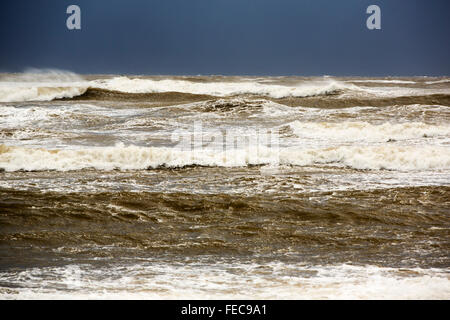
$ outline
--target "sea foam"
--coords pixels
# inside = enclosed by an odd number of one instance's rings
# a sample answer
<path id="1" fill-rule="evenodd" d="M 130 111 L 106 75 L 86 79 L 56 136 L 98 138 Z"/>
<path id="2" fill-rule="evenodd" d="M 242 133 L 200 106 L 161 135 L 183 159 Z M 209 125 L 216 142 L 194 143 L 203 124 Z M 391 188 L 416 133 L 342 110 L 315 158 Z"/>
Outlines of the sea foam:
<path id="1" fill-rule="evenodd" d="M 326 79 L 318 81 L 313 81 L 300 84 L 296 86 L 289 86 L 270 84 L 263 84 L 256 82 L 195 82 L 184 80 L 177 80 L 167 79 L 163 80 L 141 79 L 131 79 L 127 77 L 117 77 L 109 80 L 93 81 L 91 84 L 93 87 L 110 90 L 132 93 L 178 92 L 196 94 L 201 94 L 217 96 L 230 96 L 242 94 L 249 94 L 267 96 L 275 98 L 290 97 L 302 97 L 332 94 L 355 86 L 330 79 Z"/>
<path id="2" fill-rule="evenodd" d="M 421 122 L 416 122 L 394 123 L 387 122 L 379 124 L 373 124 L 368 122 L 362 121 L 326 122 L 307 122 L 295 121 L 288 124 L 295 134 L 300 138 L 316 139 L 346 142 L 356 141 L 375 142 L 385 142 L 391 140 L 401 140 L 428 137 L 445 136 L 450 134 L 450 126 L 446 125 L 432 125 Z"/>
<path id="3" fill-rule="evenodd" d="M 450 169 L 450 148 L 435 146 L 342 146 L 338 147 L 303 149 L 295 147 L 284 148 L 254 147 L 221 151 L 216 149 L 182 150 L 176 148 L 127 146 L 119 145 L 112 147 L 103 147 L 76 149 L 61 149 L 51 150 L 39 148 L 31 148 L 0 145 L 0 168 L 10 172 L 19 170 L 32 171 L 50 170 L 65 171 L 86 169 L 107 170 L 138 170 L 162 167 L 180 167 L 194 165 L 204 166 L 235 167 L 254 165 L 291 165 L 304 166 L 320 164 L 345 166 L 357 169 L 369 169 L 374 170 L 383 169 L 404 171 L 415 170 L 442 169 Z"/>

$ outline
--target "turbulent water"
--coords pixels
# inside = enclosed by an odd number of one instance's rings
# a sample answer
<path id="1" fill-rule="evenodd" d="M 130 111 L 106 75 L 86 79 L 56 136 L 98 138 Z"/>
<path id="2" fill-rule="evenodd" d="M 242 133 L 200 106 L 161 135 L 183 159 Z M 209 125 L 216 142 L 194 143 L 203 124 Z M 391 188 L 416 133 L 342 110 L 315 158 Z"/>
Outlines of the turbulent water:
<path id="1" fill-rule="evenodd" d="M 225 77 L 221 76 L 166 77 L 162 76 L 80 76 L 66 72 L 35 70 L 29 73 L 0 75 L 0 295 L 1 299 L 44 298 L 241 298 L 256 299 L 389 298 L 450 299 L 450 78 Z"/>

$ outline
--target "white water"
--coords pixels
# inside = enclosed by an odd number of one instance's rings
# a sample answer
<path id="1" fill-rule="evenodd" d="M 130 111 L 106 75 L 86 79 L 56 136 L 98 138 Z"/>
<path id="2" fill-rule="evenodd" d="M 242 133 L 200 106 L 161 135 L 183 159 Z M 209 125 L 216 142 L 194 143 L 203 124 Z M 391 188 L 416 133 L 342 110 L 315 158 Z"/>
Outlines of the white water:
<path id="1" fill-rule="evenodd" d="M 385 83 L 402 84 L 413 84 L 417 83 L 415 81 L 401 80 L 394 80 L 376 79 L 367 79 L 363 80 L 350 80 L 346 82 L 359 83 Z"/>
<path id="2" fill-rule="evenodd" d="M 435 146 L 350 146 L 332 147 L 323 149 L 275 148 L 253 146 L 243 149 L 233 149 L 225 151 L 214 149 L 189 150 L 185 151 L 175 148 L 142 147 L 134 146 L 123 146 L 56 150 L 50 150 L 39 148 L 9 147 L 0 144 L 0 167 L 7 171 L 16 171 L 20 170 L 33 171 L 50 170 L 67 171 L 91 168 L 99 170 L 138 170 L 163 166 L 176 167 L 191 165 L 234 167 L 242 166 L 267 164 L 274 165 L 297 165 L 302 166 L 318 164 L 342 165 L 357 169 L 371 169 L 375 170 L 384 169 L 401 171 L 439 169 L 450 169 L 450 148 Z"/>
<path id="3" fill-rule="evenodd" d="M 372 124 L 368 122 L 362 121 L 324 122 L 305 122 L 295 121 L 289 124 L 293 131 L 299 138 L 320 139 L 329 141 L 352 142 L 358 141 L 371 142 L 385 142 L 390 139 L 399 140 L 404 140 L 416 138 L 445 136 L 450 135 L 450 125 L 431 125 L 421 122 L 416 122 L 394 123 L 387 122 L 380 124 Z"/>
<path id="4" fill-rule="evenodd" d="M 65 86 L 50 83 L 48 84 L 37 83 L 35 84 L 31 83 L 26 85 L 22 84 L 11 84 L 2 83 L 0 86 L 0 102 L 12 102 L 35 101 L 49 101 L 62 98 L 70 98 L 81 95 L 87 91 L 88 87 L 81 84 L 77 86 L 73 84 Z"/>
<path id="5" fill-rule="evenodd" d="M 273 98 L 296 97 L 305 97 L 345 93 L 344 97 L 361 96 L 367 95 L 375 97 L 392 97 L 437 94 L 449 94 L 449 89 L 433 89 L 398 87 L 371 87 L 357 86 L 352 83 L 357 83 L 403 84 L 414 84 L 414 81 L 398 80 L 349 80 L 341 81 L 328 77 L 319 78 L 286 85 L 276 84 L 269 84 L 265 81 L 243 78 L 239 81 L 232 82 L 226 81 L 205 82 L 171 79 L 162 79 L 158 80 L 145 78 L 118 77 L 88 81 L 73 73 L 55 70 L 30 70 L 22 74 L 8 76 L 0 79 L 0 102 L 47 101 L 62 98 L 71 98 L 85 93 L 88 88 L 97 88 L 128 93 L 148 93 L 175 92 L 210 95 L 223 97 L 243 94 L 267 96 Z M 445 83 L 448 79 L 426 82 L 426 84 Z"/>
<path id="6" fill-rule="evenodd" d="M 0 282 L 15 284 L 13 288 L 0 288 L 0 299 L 181 299 L 253 299 L 450 299 L 450 282 L 448 272 L 442 269 L 404 269 L 347 265 L 309 266 L 276 262 L 266 264 L 242 263 L 237 262 L 232 264 L 222 263 L 213 264 L 207 263 L 171 264 L 152 262 L 114 268 L 93 268 L 86 265 L 69 265 L 65 267 L 37 268 L 0 274 Z"/>
<path id="7" fill-rule="evenodd" d="M 5 170 L 0 188 L 60 192 L 98 192 L 125 191 L 258 194 L 304 193 L 317 191 L 362 190 L 410 186 L 448 186 L 450 171 L 450 132 L 448 107 L 421 105 L 327 109 L 290 107 L 264 100 L 252 101 L 228 96 L 242 93 L 280 97 L 319 95 L 343 91 L 345 95 L 378 96 L 414 95 L 449 91 L 448 89 L 432 90 L 421 88 L 383 87 L 361 87 L 331 79 L 283 85 L 248 79 L 243 82 L 197 82 L 182 80 L 135 79 L 123 77 L 88 82 L 70 75 L 49 72 L 39 75 L 39 79 L 32 74 L 0 83 L 0 102 L 48 100 L 82 94 L 89 86 L 125 92 L 161 92 L 174 91 L 224 96 L 222 100 L 156 108 L 143 108 L 118 101 L 107 104 L 43 103 L 3 104 L 0 108 L 0 168 Z M 450 299 L 450 283 L 448 269 L 404 269 L 357 265 L 334 265 L 318 266 L 293 263 L 247 263 L 242 261 L 186 262 L 175 263 L 159 260 L 95 268 L 83 264 L 1 271 L 0 276 L 0 299 L 147 298 L 179 298 L 322 299 Z M 252 145 L 223 152 L 213 145 L 192 152 L 173 147 L 161 147 L 176 127 L 191 130 L 194 121 L 202 120 L 207 137 L 216 128 L 226 129 L 240 136 L 245 136 L 247 128 L 254 126 L 259 129 L 288 127 L 278 148 Z M 144 169 L 162 166 L 175 167 L 188 165 L 234 167 L 217 176 L 203 168 L 183 171 L 172 179 L 158 171 Z M 317 195 L 309 199 L 320 207 L 331 195 Z M 252 164 L 265 165 L 259 175 L 256 170 L 239 169 Z M 426 259 L 423 253 L 409 253 L 408 258 Z M 58 172 L 21 173 L 17 170 L 33 171 L 54 170 Z M 282 168 L 279 174 L 269 174 L 273 168 Z M 67 172 L 92 168 L 99 171 Z M 370 170 L 358 171 L 335 167 L 345 167 Z M 390 80 L 394 84 L 409 84 L 404 81 Z M 131 141 L 126 146 L 118 141 Z M 419 267 L 420 261 L 412 264 Z"/>
<path id="8" fill-rule="evenodd" d="M 4 76 L 0 79 L 0 102 L 46 101 L 49 101 L 60 98 L 71 98 L 83 94 L 89 87 L 88 82 L 78 75 L 74 73 L 67 71 L 52 69 L 37 69 L 29 68 L 24 73 L 16 74 L 11 74 Z"/>
<path id="9" fill-rule="evenodd" d="M 175 92 L 212 95 L 217 96 L 230 96 L 242 94 L 249 94 L 269 96 L 274 98 L 291 97 L 302 97 L 331 94 L 346 89 L 355 88 L 355 86 L 334 80 L 330 79 L 326 79 L 304 83 L 295 86 L 275 85 L 262 84 L 257 82 L 214 82 L 202 83 L 183 80 L 162 80 L 140 79 L 131 79 L 127 77 L 118 77 L 108 80 L 92 81 L 92 87 L 131 93 Z"/>

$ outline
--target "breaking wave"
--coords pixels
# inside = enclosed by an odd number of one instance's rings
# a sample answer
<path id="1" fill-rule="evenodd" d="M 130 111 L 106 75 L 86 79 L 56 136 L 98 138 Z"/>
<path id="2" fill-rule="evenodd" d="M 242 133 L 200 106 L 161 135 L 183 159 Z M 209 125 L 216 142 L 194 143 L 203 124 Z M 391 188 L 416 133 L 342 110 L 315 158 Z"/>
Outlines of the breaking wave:
<path id="1" fill-rule="evenodd" d="M 362 80 L 350 80 L 346 82 L 361 83 L 383 83 L 402 84 L 413 84 L 417 83 L 415 81 L 403 80 L 395 80 L 377 79 L 366 79 Z"/>
<path id="2" fill-rule="evenodd" d="M 442 80 L 430 81 L 425 82 L 425 84 L 436 84 L 445 83 L 449 83 L 450 81 L 450 79 L 440 79 Z"/>
<path id="3" fill-rule="evenodd" d="M 176 92 L 220 96 L 230 96 L 242 94 L 249 94 L 267 96 L 274 98 L 293 97 L 302 97 L 335 94 L 343 90 L 355 87 L 341 82 L 330 79 L 319 81 L 313 81 L 295 86 L 271 85 L 254 82 L 195 82 L 183 80 L 173 80 L 169 79 L 163 80 L 139 79 L 131 79 L 127 77 L 118 77 L 108 80 L 97 80 L 92 82 L 92 87 L 129 93 L 143 93 Z"/>
<path id="4" fill-rule="evenodd" d="M 436 169 L 450 169 L 450 148 L 435 146 L 345 146 L 315 149 L 251 147 L 246 149 L 235 149 L 228 151 L 219 151 L 215 149 L 204 149 L 197 151 L 183 150 L 174 148 L 127 146 L 119 144 L 113 147 L 102 147 L 92 148 L 51 150 L 39 148 L 29 148 L 0 145 L 0 168 L 7 171 L 36 171 L 49 170 L 66 171 L 86 169 L 107 170 L 138 170 L 165 167 L 203 166 L 236 167 L 252 165 L 292 165 L 305 166 L 318 164 L 347 166 L 352 168 L 377 170 L 382 169 L 402 171 Z"/>
<path id="5" fill-rule="evenodd" d="M 428 137 L 444 136 L 450 134 L 450 126 L 438 125 L 431 125 L 420 122 L 394 123 L 372 124 L 368 122 L 358 121 L 350 121 L 333 123 L 331 122 L 306 122 L 294 121 L 288 125 L 298 137 L 303 138 L 335 140 L 344 141 L 363 141 L 380 142 L 392 140 L 401 140 Z"/>
<path id="6" fill-rule="evenodd" d="M 212 79 L 208 81 L 197 79 L 154 79 L 137 77 L 131 78 L 124 76 L 87 81 L 74 73 L 56 70 L 39 70 L 33 69 L 21 74 L 9 75 L 0 77 L 0 102 L 47 101 L 64 98 L 68 99 L 86 95 L 86 98 L 93 99 L 112 96 L 116 98 L 133 98 L 133 95 L 145 95 L 137 97 L 147 98 L 152 94 L 168 95 L 172 94 L 181 95 L 197 95 L 221 97 L 227 97 L 241 95 L 251 95 L 267 97 L 276 99 L 287 98 L 297 98 L 329 96 L 339 95 L 342 97 L 389 98 L 407 96 L 417 96 L 437 94 L 449 94 L 448 88 L 432 89 L 401 87 L 365 87 L 364 83 L 409 85 L 417 83 L 413 81 L 393 79 L 387 80 L 357 80 L 339 80 L 328 77 L 287 82 L 286 84 L 274 83 L 256 79 L 250 80 L 245 78 L 222 80 Z M 448 82 L 448 79 L 424 83 L 429 84 Z"/>
<path id="7" fill-rule="evenodd" d="M 131 79 L 127 77 L 117 77 L 112 79 L 100 80 L 95 80 L 87 82 L 82 81 L 70 83 L 65 83 L 60 81 L 50 82 L 1 82 L 0 87 L 0 102 L 46 101 L 50 101 L 55 99 L 70 98 L 93 92 L 104 96 L 108 94 L 117 95 L 121 93 L 126 94 L 156 94 L 171 93 L 197 95 L 219 96 L 220 97 L 242 95 L 252 95 L 267 96 L 273 98 L 296 97 L 305 97 L 337 94 L 344 90 L 352 88 L 357 86 L 329 79 L 321 81 L 308 82 L 294 86 L 275 85 L 263 84 L 256 82 L 195 82 L 184 80 L 173 80 Z"/>
<path id="8" fill-rule="evenodd" d="M 67 86 L 67 87 L 62 86 L 58 87 L 54 86 L 30 86 L 26 87 L 20 86 L 0 86 L 0 102 L 13 102 L 36 101 L 50 101 L 55 99 L 68 98 L 72 98 L 84 94 L 88 88 L 86 87 Z"/>
<path id="9" fill-rule="evenodd" d="M 13 102 L 36 101 L 50 101 L 55 99 L 70 98 L 84 94 L 89 86 L 80 76 L 72 72 L 54 69 L 40 69 L 28 68 L 24 73 L 16 74 L 9 74 L 0 78 L 0 102 Z"/>

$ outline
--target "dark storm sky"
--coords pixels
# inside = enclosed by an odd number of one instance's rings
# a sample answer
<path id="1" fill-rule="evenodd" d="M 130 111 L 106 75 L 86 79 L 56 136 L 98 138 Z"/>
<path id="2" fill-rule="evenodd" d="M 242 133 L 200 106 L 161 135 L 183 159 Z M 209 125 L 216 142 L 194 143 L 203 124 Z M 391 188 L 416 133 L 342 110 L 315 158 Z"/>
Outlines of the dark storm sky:
<path id="1" fill-rule="evenodd" d="M 82 73 L 176 74 L 273 75 L 358 75 L 364 76 L 411 75 L 450 75 L 450 0 L 444 0 L 188 0 L 80 0 L 1 0 L 0 8 L 0 72 L 18 72 L 28 68 L 56 68 Z M 71 31 L 66 28 L 66 7 L 75 3 L 81 7 L 81 31 Z M 367 30 L 366 25 L 366 9 L 371 3 L 381 6 L 381 30 Z"/>

